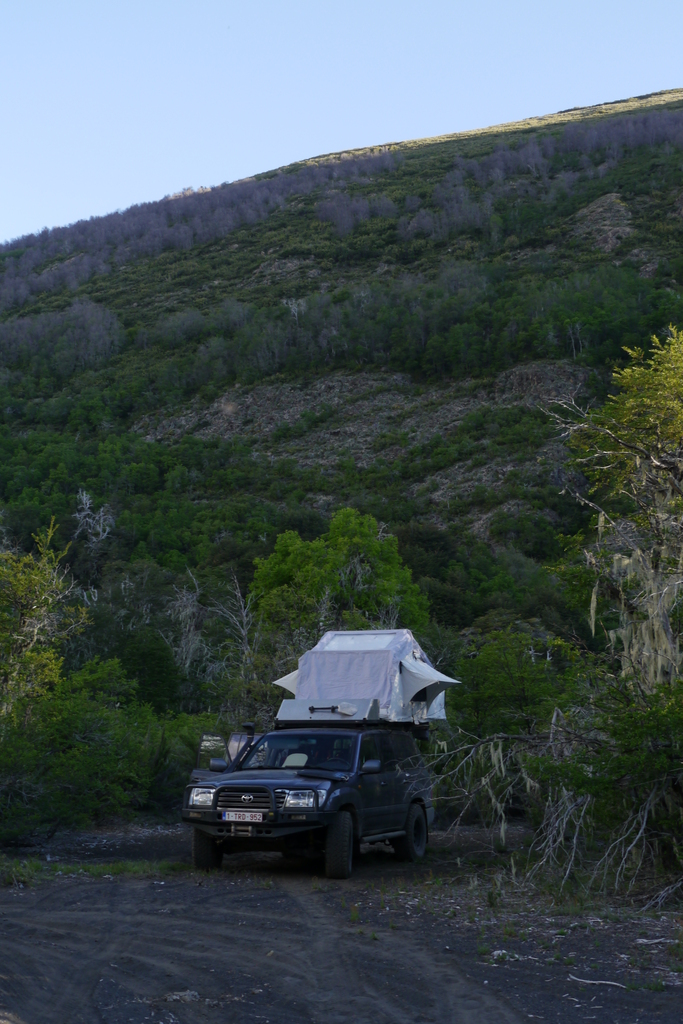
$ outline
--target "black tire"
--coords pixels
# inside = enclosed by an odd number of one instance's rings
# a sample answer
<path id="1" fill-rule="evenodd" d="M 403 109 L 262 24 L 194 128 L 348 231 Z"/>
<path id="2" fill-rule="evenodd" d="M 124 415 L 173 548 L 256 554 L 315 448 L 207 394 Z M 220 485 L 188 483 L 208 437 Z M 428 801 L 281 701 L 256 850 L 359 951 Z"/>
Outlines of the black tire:
<path id="1" fill-rule="evenodd" d="M 348 811 L 343 810 L 338 812 L 327 830 L 325 850 L 325 873 L 327 878 L 344 879 L 351 877 L 353 862 L 353 823 L 351 815 Z"/>
<path id="2" fill-rule="evenodd" d="M 207 871 L 221 868 L 224 851 L 222 844 L 216 841 L 209 835 L 198 828 L 194 828 L 192 839 L 192 856 L 193 866 L 197 869 Z"/>
<path id="3" fill-rule="evenodd" d="M 413 803 L 409 810 L 406 822 L 406 835 L 393 841 L 394 850 L 397 859 L 403 861 L 416 862 L 424 856 L 427 843 L 427 823 L 423 808 L 419 804 Z"/>

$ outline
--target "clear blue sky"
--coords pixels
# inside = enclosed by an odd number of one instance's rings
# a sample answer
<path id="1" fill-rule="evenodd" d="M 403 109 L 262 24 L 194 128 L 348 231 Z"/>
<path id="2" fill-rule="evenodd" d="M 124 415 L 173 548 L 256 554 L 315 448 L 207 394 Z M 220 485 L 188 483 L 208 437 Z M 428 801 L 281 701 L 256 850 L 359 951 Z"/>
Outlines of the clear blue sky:
<path id="1" fill-rule="evenodd" d="M 0 240 L 157 198 L 185 187 L 219 184 L 324 152 L 452 132 L 683 85 L 676 48 L 683 35 L 683 4 L 674 0 L 591 0 L 474 0 L 343 0 L 242 0 L 71 2 L 67 0 L 0 0 Z"/>

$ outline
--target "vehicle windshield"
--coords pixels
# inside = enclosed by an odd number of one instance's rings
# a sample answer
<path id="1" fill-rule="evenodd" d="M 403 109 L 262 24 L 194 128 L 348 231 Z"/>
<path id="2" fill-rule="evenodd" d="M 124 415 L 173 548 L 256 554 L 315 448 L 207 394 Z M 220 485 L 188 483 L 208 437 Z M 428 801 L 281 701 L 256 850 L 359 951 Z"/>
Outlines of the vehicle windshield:
<path id="1" fill-rule="evenodd" d="M 291 769 L 304 768 L 323 769 L 331 771 L 350 771 L 353 765 L 357 736 L 353 734 L 328 732 L 308 733 L 283 731 L 266 735 L 254 748 L 240 767 L 240 770 L 260 769 Z"/>

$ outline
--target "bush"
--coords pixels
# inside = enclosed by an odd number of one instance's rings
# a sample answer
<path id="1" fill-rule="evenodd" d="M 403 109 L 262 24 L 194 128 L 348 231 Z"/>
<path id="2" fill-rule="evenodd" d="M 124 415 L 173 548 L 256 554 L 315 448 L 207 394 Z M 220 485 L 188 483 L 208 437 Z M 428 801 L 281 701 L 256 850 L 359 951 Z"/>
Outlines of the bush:
<path id="1" fill-rule="evenodd" d="M 17 707 L 11 720 L 2 722 L 2 741 L 0 745 L 0 839 L 14 839 L 40 828 L 74 827 L 144 806 L 162 753 L 163 732 L 150 706 L 133 703 L 123 705 L 112 703 L 111 695 L 91 690 L 82 678 L 73 677 L 60 682 L 50 695 Z"/>
<path id="2" fill-rule="evenodd" d="M 17 707 L 13 716 L 0 724 L 0 841 L 14 841 L 35 832 L 50 832 L 63 827 L 81 827 L 114 815 L 125 815 L 146 809 L 161 812 L 177 810 L 190 770 L 194 765 L 200 733 L 217 728 L 215 715 L 182 715 L 166 719 L 157 716 L 151 706 L 136 701 L 136 684 L 128 679 L 116 659 L 105 663 L 95 659 L 69 678 L 61 681 L 50 695 Z"/>

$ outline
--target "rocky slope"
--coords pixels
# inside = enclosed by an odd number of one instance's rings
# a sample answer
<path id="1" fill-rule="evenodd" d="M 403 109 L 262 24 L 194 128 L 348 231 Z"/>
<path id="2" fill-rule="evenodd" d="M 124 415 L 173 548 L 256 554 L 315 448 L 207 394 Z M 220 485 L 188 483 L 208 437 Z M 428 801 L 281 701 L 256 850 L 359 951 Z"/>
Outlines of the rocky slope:
<path id="1" fill-rule="evenodd" d="M 573 362 L 532 362 L 511 369 L 484 383 L 474 380 L 424 386 L 402 373 L 339 372 L 300 381 L 276 381 L 250 387 L 234 386 L 211 404 L 202 406 L 198 401 L 173 414 L 143 417 L 133 429 L 149 441 L 175 444 L 184 436 L 248 442 L 255 454 L 274 460 L 292 459 L 300 467 L 328 470 L 349 459 L 357 469 L 367 469 L 380 463 L 390 467 L 426 447 L 453 439 L 471 423 L 472 449 L 443 468 L 423 473 L 406 485 L 406 497 L 429 493 L 429 522 L 444 528 L 453 518 L 449 507 L 465 503 L 476 488 L 483 488 L 502 499 L 491 503 L 505 511 L 518 513 L 525 508 L 524 500 L 504 500 L 505 485 L 510 473 L 536 483 L 540 474 L 560 484 L 567 452 L 555 437 L 538 438 L 539 443 L 500 453 L 492 443 L 498 431 L 487 432 L 487 426 L 503 409 L 530 413 L 578 391 L 586 381 L 589 371 Z M 471 508 L 465 514 L 462 523 L 484 537 L 491 513 Z M 330 494 L 307 494 L 306 503 L 327 514 L 343 498 Z"/>

